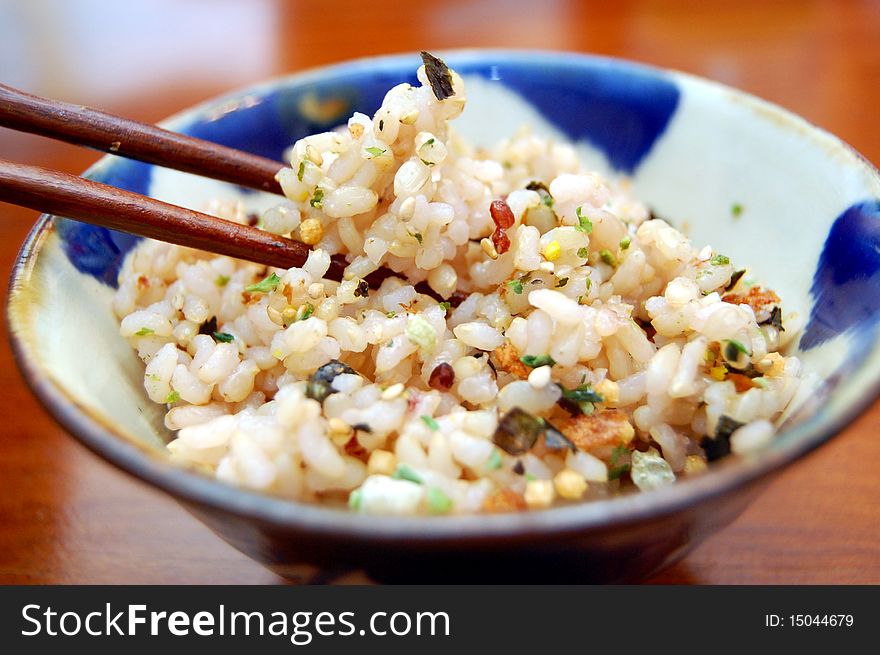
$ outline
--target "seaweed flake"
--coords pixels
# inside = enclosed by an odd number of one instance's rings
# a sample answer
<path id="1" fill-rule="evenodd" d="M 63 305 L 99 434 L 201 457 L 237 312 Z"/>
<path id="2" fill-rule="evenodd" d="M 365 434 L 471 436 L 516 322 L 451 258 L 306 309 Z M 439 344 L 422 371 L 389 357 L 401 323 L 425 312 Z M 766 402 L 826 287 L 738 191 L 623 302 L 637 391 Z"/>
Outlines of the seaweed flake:
<path id="1" fill-rule="evenodd" d="M 215 315 L 202 324 L 199 328 L 198 334 L 210 335 L 212 336 L 218 330 L 217 319 Z"/>
<path id="2" fill-rule="evenodd" d="M 432 90 L 436 98 L 441 101 L 447 99 L 455 94 L 452 83 L 452 77 L 448 66 L 440 59 L 423 50 L 420 54 L 425 67 L 427 77 L 431 85 Z"/>
<path id="3" fill-rule="evenodd" d="M 359 297 L 365 298 L 369 296 L 369 284 L 363 279 L 361 279 L 353 293 L 354 296 Z"/>
<path id="4" fill-rule="evenodd" d="M 725 292 L 731 291 L 746 272 L 746 269 L 739 269 L 732 274 L 730 280 L 729 284 L 725 288 Z"/>
<path id="5" fill-rule="evenodd" d="M 321 403 L 330 395 L 335 392 L 332 388 L 332 382 L 338 375 L 345 374 L 356 374 L 356 371 L 349 366 L 335 359 L 333 359 L 316 370 L 309 379 L 306 388 L 306 396 Z"/>
<path id="6" fill-rule="evenodd" d="M 768 324 L 780 331 L 785 331 L 782 322 L 782 312 L 781 308 L 777 305 L 772 308 L 771 313 L 769 319 L 760 323 L 762 325 L 766 325 Z"/>
<path id="7" fill-rule="evenodd" d="M 493 442 L 504 451 L 511 455 L 521 455 L 530 450 L 544 430 L 542 423 L 532 415 L 518 407 L 514 407 L 505 414 L 500 420 L 497 428 L 493 437 Z"/>
<path id="8" fill-rule="evenodd" d="M 550 196 L 550 191 L 546 184 L 540 181 L 533 180 L 528 183 L 525 187 L 526 190 L 537 191 L 543 191 Z"/>
<path id="9" fill-rule="evenodd" d="M 700 444 L 706 453 L 707 461 L 711 462 L 726 456 L 731 453 L 730 438 L 731 434 L 744 425 L 744 423 L 739 422 L 723 414 L 719 419 L 716 428 L 714 437 L 704 437 Z"/>
<path id="10" fill-rule="evenodd" d="M 553 451 L 559 451 L 569 449 L 574 453 L 577 449 L 576 445 L 560 431 L 547 421 L 545 419 L 544 424 L 545 428 L 544 439 L 544 444 L 547 449 Z"/>

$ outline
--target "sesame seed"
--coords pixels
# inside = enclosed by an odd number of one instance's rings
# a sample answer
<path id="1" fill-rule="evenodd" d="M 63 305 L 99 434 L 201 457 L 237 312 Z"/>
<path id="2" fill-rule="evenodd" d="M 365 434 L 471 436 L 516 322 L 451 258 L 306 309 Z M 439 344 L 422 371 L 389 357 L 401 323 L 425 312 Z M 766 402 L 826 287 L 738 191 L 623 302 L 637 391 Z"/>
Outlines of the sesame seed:
<path id="1" fill-rule="evenodd" d="M 398 397 L 404 390 L 406 386 L 402 383 L 397 383 L 384 390 L 381 396 L 382 400 L 392 400 Z"/>
<path id="2" fill-rule="evenodd" d="M 555 496 L 554 484 L 549 480 L 531 480 L 527 482 L 524 497 L 527 505 L 531 508 L 543 508 L 551 505 Z"/>
<path id="3" fill-rule="evenodd" d="M 573 500 L 579 500 L 583 495 L 588 487 L 586 480 L 583 475 L 571 469 L 564 469 L 557 474 L 553 480 L 556 492 L 564 499 Z"/>
<path id="4" fill-rule="evenodd" d="M 492 259 L 494 260 L 498 258 L 498 253 L 494 245 L 489 238 L 483 238 L 480 242 L 481 247 L 484 253 Z"/>

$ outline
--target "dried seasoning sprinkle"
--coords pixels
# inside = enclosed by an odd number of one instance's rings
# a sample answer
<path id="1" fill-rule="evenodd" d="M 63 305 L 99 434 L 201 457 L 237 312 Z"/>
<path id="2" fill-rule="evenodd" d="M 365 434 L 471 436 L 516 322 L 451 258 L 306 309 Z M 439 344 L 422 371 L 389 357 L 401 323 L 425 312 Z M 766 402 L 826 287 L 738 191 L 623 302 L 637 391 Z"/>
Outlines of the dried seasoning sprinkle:
<path id="1" fill-rule="evenodd" d="M 441 101 L 453 96 L 455 92 L 453 88 L 451 72 L 445 62 L 426 51 L 420 53 L 424 65 L 427 76 L 433 92 L 436 98 Z"/>

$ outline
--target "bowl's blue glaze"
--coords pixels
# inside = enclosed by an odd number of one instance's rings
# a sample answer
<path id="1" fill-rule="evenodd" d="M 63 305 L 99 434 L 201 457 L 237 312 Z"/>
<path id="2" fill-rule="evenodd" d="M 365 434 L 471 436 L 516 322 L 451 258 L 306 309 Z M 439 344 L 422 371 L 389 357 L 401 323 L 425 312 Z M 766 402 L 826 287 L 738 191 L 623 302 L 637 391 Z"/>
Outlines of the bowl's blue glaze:
<path id="1" fill-rule="evenodd" d="M 450 558 L 471 570 L 494 558 L 515 564 L 526 556 L 544 562 L 536 577 L 558 579 L 561 572 L 591 579 L 635 578 L 669 561 L 736 515 L 766 475 L 832 436 L 875 397 L 880 379 L 880 352 L 875 341 L 880 295 L 880 182 L 877 171 L 842 142 L 779 108 L 712 82 L 617 61 L 560 53 L 477 51 L 450 53 L 446 61 L 465 77 L 469 102 L 457 126 L 466 136 L 488 145 L 527 121 L 538 131 L 577 142 L 583 160 L 607 173 L 630 177 L 635 195 L 701 243 L 711 243 L 778 291 L 786 309 L 802 314 L 807 326 L 796 351 L 826 385 L 761 457 L 727 461 L 711 474 L 652 493 L 522 515 L 428 519 L 371 519 L 240 491 L 171 465 L 164 456 L 161 410 L 146 399 L 140 363 L 119 335 L 109 305 L 120 264 L 139 238 L 67 220 L 43 217 L 25 244 L 11 283 L 9 314 L 13 345 L 28 381 L 52 413 L 82 441 L 112 461 L 180 498 L 232 544 L 281 570 L 297 560 L 363 566 L 385 577 L 415 570 L 427 577 L 426 564 Z M 166 122 L 169 128 L 276 159 L 299 137 L 339 125 L 354 111 L 373 113 L 390 86 L 413 79 L 418 57 L 411 55 L 358 61 L 277 80 L 203 104 Z M 210 197 L 240 198 L 255 210 L 274 202 L 268 195 L 107 156 L 87 172 L 90 178 L 198 209 Z M 391 561 L 382 551 L 389 546 L 398 550 Z M 730 212 L 734 203 L 744 207 L 739 217 Z"/>

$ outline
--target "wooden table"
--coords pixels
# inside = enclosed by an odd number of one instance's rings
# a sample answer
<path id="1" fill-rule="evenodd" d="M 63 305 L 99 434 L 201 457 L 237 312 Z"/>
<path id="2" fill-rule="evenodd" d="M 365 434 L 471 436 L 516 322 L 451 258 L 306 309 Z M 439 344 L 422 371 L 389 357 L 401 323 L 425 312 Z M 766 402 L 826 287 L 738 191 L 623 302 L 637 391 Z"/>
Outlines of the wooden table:
<path id="1" fill-rule="evenodd" d="M 880 162 L 880 2 L 612 2 L 461 0 L 407 2 L 227 2 L 206 4 L 197 0 L 131 2 L 67 3 L 20 2 L 0 4 L 0 80 L 37 92 L 151 121 L 230 88 L 299 69 L 362 55 L 471 46 L 499 46 L 576 50 L 623 57 L 699 74 L 745 89 L 791 109 L 843 138 L 874 162 Z M 274 583 L 283 581 L 230 548 L 169 499 L 110 467 L 78 445 L 50 420 L 23 385 L 8 349 L 4 322 L 0 358 L 0 583 Z M 665 583 L 880 583 L 880 403 L 833 441 L 782 474 L 737 522 L 651 581 Z M 0 157 L 79 172 L 98 155 L 48 141 L 0 130 Z M 0 261 L 5 276 L 36 214 L 4 205 L 0 209 Z"/>

